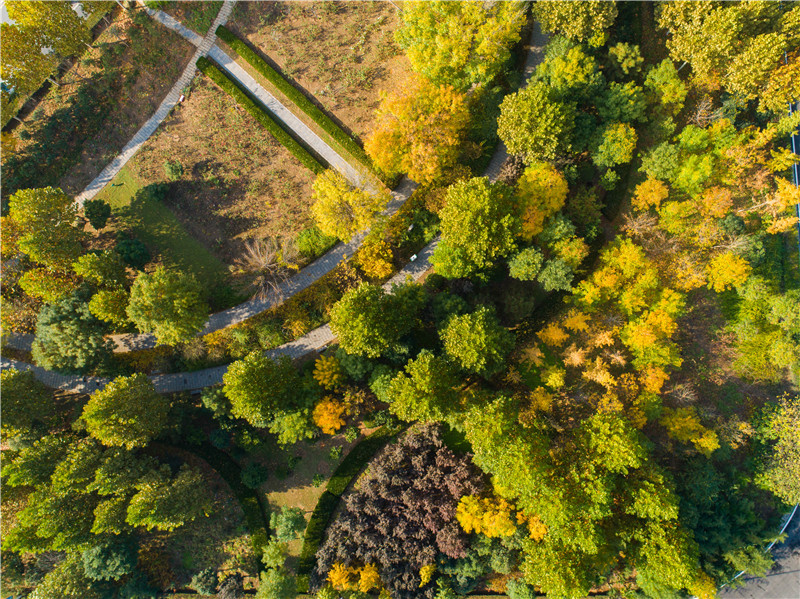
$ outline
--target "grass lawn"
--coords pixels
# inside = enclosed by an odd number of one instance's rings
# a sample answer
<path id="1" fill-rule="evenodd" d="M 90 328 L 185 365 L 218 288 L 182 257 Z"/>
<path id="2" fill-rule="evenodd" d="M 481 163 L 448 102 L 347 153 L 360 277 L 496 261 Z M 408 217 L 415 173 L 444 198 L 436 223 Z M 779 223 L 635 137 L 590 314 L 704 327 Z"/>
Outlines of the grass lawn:
<path id="1" fill-rule="evenodd" d="M 163 10 L 178 20 L 183 24 L 200 35 L 205 36 L 224 3 L 221 1 L 205 1 L 188 1 L 172 2 Z"/>
<path id="2" fill-rule="evenodd" d="M 279 237 L 290 238 L 311 224 L 309 210 L 313 173 L 305 167 L 234 100 L 207 78 L 198 76 L 187 99 L 174 110 L 127 166 L 142 184 L 169 182 L 170 189 L 165 202 L 188 232 L 223 263 L 230 264 L 242 254 L 245 241 L 251 238 Z M 179 163 L 179 174 L 170 182 L 165 165 Z"/>
<path id="3" fill-rule="evenodd" d="M 172 211 L 162 203 L 139 192 L 143 186 L 127 167 L 122 169 L 112 182 L 96 196 L 111 205 L 113 215 L 119 219 L 120 228 L 128 228 L 149 247 L 153 255 L 165 263 L 174 265 L 184 271 L 192 273 L 207 288 L 223 279 L 227 274 L 227 268 L 198 241 L 189 234 Z"/>
<path id="4" fill-rule="evenodd" d="M 402 80 L 411 71 L 408 61 L 394 42 L 393 35 L 400 22 L 396 9 L 387 2 L 245 2 L 237 2 L 231 19 L 226 26 L 257 50 L 313 101 L 346 130 L 361 138 L 371 131 L 380 91 Z"/>

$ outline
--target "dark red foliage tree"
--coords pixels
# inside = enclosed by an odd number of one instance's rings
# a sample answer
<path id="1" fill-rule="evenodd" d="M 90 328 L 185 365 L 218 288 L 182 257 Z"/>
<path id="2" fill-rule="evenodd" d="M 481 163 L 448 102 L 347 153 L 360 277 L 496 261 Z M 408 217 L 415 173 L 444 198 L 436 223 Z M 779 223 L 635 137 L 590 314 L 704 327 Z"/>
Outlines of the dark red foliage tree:
<path id="1" fill-rule="evenodd" d="M 367 477 L 360 482 L 359 489 L 346 498 L 344 508 L 327 532 L 326 539 L 317 554 L 317 565 L 312 575 L 311 586 L 316 589 L 322 586 L 333 564 L 339 562 L 350 565 L 377 564 L 384 585 L 394 599 L 431 598 L 435 593 L 435 585 L 429 584 L 420 589 L 420 567 L 435 562 L 439 552 L 455 559 L 466 555 L 467 539 L 455 519 L 455 510 L 460 496 L 481 492 L 485 485 L 480 473 L 472 464 L 469 456 L 460 456 L 444 446 L 438 426 L 430 424 L 412 428 L 396 443 L 389 446 L 370 463 Z"/>

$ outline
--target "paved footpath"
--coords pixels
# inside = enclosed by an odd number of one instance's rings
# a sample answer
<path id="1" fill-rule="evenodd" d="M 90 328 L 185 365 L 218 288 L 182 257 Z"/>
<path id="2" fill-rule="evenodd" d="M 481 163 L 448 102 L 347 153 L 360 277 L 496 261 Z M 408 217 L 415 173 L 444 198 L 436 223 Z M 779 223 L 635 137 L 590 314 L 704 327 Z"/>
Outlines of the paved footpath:
<path id="1" fill-rule="evenodd" d="M 185 88 L 189 85 L 197 70 L 196 63 L 199 58 L 207 54 L 216 41 L 216 30 L 219 25 L 226 23 L 235 5 L 235 0 L 225 0 L 218 14 L 205 37 L 197 44 L 198 35 L 186 29 L 192 37 L 187 39 L 196 44 L 198 48 L 180 77 L 164 99 L 154 114 L 139 130 L 123 149 L 75 199 L 80 205 L 91 199 L 111 181 L 123 167 L 139 150 L 146 141 L 156 130 L 177 103 Z"/>
<path id="2" fill-rule="evenodd" d="M 91 392 L 105 386 L 110 380 L 99 377 L 83 377 L 58 374 L 27 363 L 0 357 L 0 368 L 32 369 L 37 378 L 50 387 L 73 392 Z M 220 383 L 228 365 L 192 372 L 161 375 L 154 375 L 150 377 L 158 391 L 163 392 L 194 391 Z M 323 325 L 300 338 L 264 353 L 273 359 L 283 355 L 293 359 L 323 348 L 336 339 L 328 325 Z M 438 242 L 438 237 L 417 254 L 417 258 L 408 264 L 385 284 L 384 288 L 388 290 L 395 284 L 401 284 L 409 279 L 417 281 L 431 268 L 430 259 Z M 546 40 L 536 23 L 532 33 L 528 57 L 525 69 L 524 86 L 543 57 L 543 47 Z M 485 172 L 491 181 L 495 181 L 507 156 L 506 148 L 501 144 L 497 149 Z M 397 209 L 401 203 L 402 194 L 394 198 L 388 210 Z M 405 180 L 398 190 L 405 189 L 410 196 L 413 184 Z"/>

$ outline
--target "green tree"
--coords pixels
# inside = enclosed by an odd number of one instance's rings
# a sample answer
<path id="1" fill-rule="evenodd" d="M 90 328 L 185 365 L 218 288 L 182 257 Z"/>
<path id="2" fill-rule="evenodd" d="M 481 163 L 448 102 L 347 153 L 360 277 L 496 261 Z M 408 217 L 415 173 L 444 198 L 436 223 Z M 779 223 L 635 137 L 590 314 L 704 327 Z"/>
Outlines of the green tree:
<path id="1" fill-rule="evenodd" d="M 534 281 L 541 270 L 544 260 L 544 256 L 539 248 L 531 247 L 520 251 L 509 260 L 509 273 L 511 277 L 523 281 Z"/>
<path id="2" fill-rule="evenodd" d="M 607 122 L 612 121 L 627 123 L 635 121 L 640 122 L 645 121 L 645 111 L 647 107 L 644 90 L 633 82 L 622 83 L 611 82 L 605 90 L 597 104 L 598 113 L 602 120 Z"/>
<path id="3" fill-rule="evenodd" d="M 184 465 L 172 480 L 164 477 L 140 486 L 138 491 L 131 499 L 128 507 L 126 522 L 133 526 L 142 526 L 148 530 L 155 529 L 165 531 L 170 531 L 196 519 L 208 515 L 211 505 L 211 499 L 208 492 L 208 483 L 199 470 Z"/>
<path id="4" fill-rule="evenodd" d="M 453 316 L 441 331 L 440 335 L 446 354 L 464 370 L 485 376 L 490 376 L 503 369 L 508 352 L 513 348 L 514 335 L 502 327 L 492 311 L 484 305 L 475 311 L 468 314 Z"/>
<path id="5" fill-rule="evenodd" d="M 601 136 L 597 139 L 591 158 L 598 167 L 606 168 L 629 162 L 632 158 L 636 147 L 637 137 L 635 129 L 628 124 L 620 123 L 611 123 L 602 130 Z"/>
<path id="6" fill-rule="evenodd" d="M 82 294 L 77 293 L 54 304 L 44 306 L 39 314 L 36 327 L 36 337 L 33 343 L 32 352 L 34 362 L 47 369 L 71 373 L 84 373 L 106 360 L 111 354 L 109 343 L 104 338 L 105 326 L 91 314 Z"/>
<path id="7" fill-rule="evenodd" d="M 202 298 L 202 289 L 193 276 L 159 267 L 151 273 L 143 273 L 138 276 L 131 289 L 129 304 L 127 310 L 128 317 L 141 332 L 153 332 L 160 344 L 173 344 L 190 339 L 202 329 L 208 316 L 208 307 Z"/>
<path id="8" fill-rule="evenodd" d="M 550 86 L 543 82 L 532 82 L 523 90 L 507 96 L 500 105 L 501 113 L 498 119 L 498 135 L 506 145 L 510 153 L 522 155 L 525 161 L 529 163 L 538 160 L 551 160 L 570 150 L 572 133 L 576 114 L 575 105 L 552 98 Z"/>
<path id="9" fill-rule="evenodd" d="M 85 574 L 80 553 L 74 553 L 69 555 L 50 572 L 45 577 L 29 596 L 32 599 L 102 599 L 107 596 L 110 589 L 93 581 Z"/>
<path id="10" fill-rule="evenodd" d="M 645 87 L 652 95 L 654 100 L 669 108 L 671 113 L 676 114 L 682 109 L 688 91 L 687 87 L 680 78 L 677 70 L 671 60 L 665 59 L 657 65 L 653 66 L 649 69 L 644 83 Z"/>
<path id="11" fill-rule="evenodd" d="M 33 371 L 27 370 L 5 369 L 0 374 L 0 386 L 2 390 L 2 418 L 0 422 L 3 438 L 6 439 L 29 433 L 38 424 L 44 424 L 51 418 L 55 409 L 52 392 L 36 379 Z"/>
<path id="12" fill-rule="evenodd" d="M 405 50 L 413 69 L 435 83 L 452 85 L 464 92 L 473 84 L 488 84 L 502 70 L 511 57 L 510 49 L 520 38 L 520 31 L 525 22 L 525 12 L 523 3 L 518 1 L 500 2 L 489 5 L 471 2 L 454 2 L 437 0 L 430 2 L 405 2 L 401 13 L 403 25 L 395 34 L 398 44 Z"/>
<path id="13" fill-rule="evenodd" d="M 135 548 L 130 541 L 109 540 L 97 544 L 82 552 L 82 561 L 84 570 L 87 576 L 94 580 L 118 580 L 122 577 L 131 573 L 136 566 L 137 560 Z"/>
<path id="14" fill-rule="evenodd" d="M 767 412 L 759 431 L 761 437 L 767 444 L 755 481 L 761 486 L 769 490 L 788 505 L 800 503 L 800 434 L 800 396 L 792 397 L 785 393 Z"/>
<path id="15" fill-rule="evenodd" d="M 440 213 L 442 238 L 433 255 L 432 261 L 438 273 L 449 278 L 466 277 L 490 268 L 498 258 L 506 256 L 516 248 L 515 239 L 520 229 L 520 220 L 516 213 L 511 188 L 502 183 L 491 184 L 486 176 L 456 183 L 447 190 L 446 204 Z"/>
<path id="16" fill-rule="evenodd" d="M 336 237 L 347 243 L 356 234 L 370 227 L 376 217 L 386 206 L 390 198 L 385 193 L 373 194 L 365 190 L 354 188 L 341 174 L 329 169 L 318 175 L 313 184 L 314 200 L 311 210 L 318 228 L 323 234 Z"/>
<path id="17" fill-rule="evenodd" d="M 270 526 L 275 532 L 275 536 L 279 541 L 288 542 L 297 538 L 302 533 L 306 526 L 306 520 L 302 509 L 284 506 L 278 511 L 273 511 L 270 516 Z"/>
<path id="18" fill-rule="evenodd" d="M 459 385 L 459 381 L 453 368 L 447 361 L 424 349 L 415 359 L 408 362 L 405 367 L 405 372 L 399 372 L 392 380 L 386 392 L 386 398 L 393 412 L 406 421 L 444 421 L 456 403 L 458 395 L 456 389 Z"/>
<path id="19" fill-rule="evenodd" d="M 614 46 L 609 48 L 609 55 L 616 70 L 625 77 L 637 75 L 640 71 L 644 61 L 639 46 L 630 44 L 623 42 L 619 42 Z"/>
<path id="20" fill-rule="evenodd" d="M 83 409 L 82 418 L 90 435 L 107 446 L 123 446 L 129 449 L 145 446 L 153 439 L 159 435 L 166 425 L 170 405 L 168 399 L 155 391 L 152 383 L 144 373 L 138 373 L 128 377 L 118 377 L 109 383 L 105 388 L 94 393 Z"/>
<path id="21" fill-rule="evenodd" d="M 99 286 L 108 288 L 125 287 L 128 282 L 125 264 L 117 253 L 110 250 L 105 250 L 98 252 L 90 252 L 80 257 L 72 266 L 75 273 L 87 280 Z"/>
<path id="22" fill-rule="evenodd" d="M 77 204 L 59 189 L 49 188 L 20 190 L 11 196 L 9 200 L 10 217 L 20 228 L 19 248 L 34 261 L 57 270 L 68 271 L 71 265 L 83 252 L 82 241 L 85 235 L 75 227 Z"/>
<path id="23" fill-rule="evenodd" d="M 297 586 L 295 578 L 290 574 L 278 569 L 270 568 L 261 573 L 261 580 L 256 595 L 256 599 L 294 599 L 297 595 Z"/>
<path id="24" fill-rule="evenodd" d="M 545 262 L 538 274 L 537 279 L 541 284 L 545 291 L 570 290 L 575 271 L 561 258 L 554 258 Z"/>
<path id="25" fill-rule="evenodd" d="M 232 363 L 223 377 L 224 391 L 231 403 L 232 413 L 235 417 L 244 419 L 254 426 L 265 429 L 279 412 L 297 404 L 297 390 L 300 386 L 299 375 L 289 360 L 284 355 L 278 360 L 273 360 L 267 357 L 261 352 L 256 351 L 249 354 L 243 359 Z"/>
<path id="26" fill-rule="evenodd" d="M 577 42 L 587 42 L 593 46 L 599 47 L 604 43 L 607 37 L 607 30 L 612 26 L 617 15 L 616 3 L 597 0 L 592 0 L 581 2 L 538 2 L 533 5 L 534 18 L 541 23 L 544 32 L 558 32 Z"/>
<path id="27" fill-rule="evenodd" d="M 111 215 L 111 208 L 109 204 L 103 200 L 97 199 L 92 200 L 87 200 L 84 204 L 84 215 L 94 229 L 99 230 L 105 227 L 108 219 Z"/>
<path id="28" fill-rule="evenodd" d="M 20 28 L 9 23 L 1 23 L 0 28 L 0 75 L 6 84 L 1 88 L 2 108 L 4 113 L 12 96 L 25 97 L 32 93 L 55 71 L 58 62 L 54 54 L 45 54 L 40 51 L 30 51 L 36 45 L 35 32 L 28 28 Z"/>
<path id="29" fill-rule="evenodd" d="M 282 410 L 277 412 L 269 425 L 270 432 L 276 435 L 278 443 L 283 446 L 294 444 L 304 440 L 314 438 L 317 429 L 313 426 L 310 411 L 307 407 L 302 409 Z"/>
<path id="30" fill-rule="evenodd" d="M 88 308 L 91 314 L 99 319 L 117 326 L 124 326 L 130 322 L 127 315 L 127 308 L 129 301 L 129 293 L 123 288 L 118 288 L 114 289 L 102 289 L 93 295 L 90 299 L 88 304 Z"/>
<path id="31" fill-rule="evenodd" d="M 362 283 L 358 288 L 347 292 L 332 308 L 330 327 L 339 339 L 341 347 L 350 354 L 372 358 L 379 357 L 396 347 L 401 338 L 411 329 L 422 306 L 420 301 L 410 295 L 398 295 L 396 288 L 394 294 L 390 294 L 377 285 Z"/>

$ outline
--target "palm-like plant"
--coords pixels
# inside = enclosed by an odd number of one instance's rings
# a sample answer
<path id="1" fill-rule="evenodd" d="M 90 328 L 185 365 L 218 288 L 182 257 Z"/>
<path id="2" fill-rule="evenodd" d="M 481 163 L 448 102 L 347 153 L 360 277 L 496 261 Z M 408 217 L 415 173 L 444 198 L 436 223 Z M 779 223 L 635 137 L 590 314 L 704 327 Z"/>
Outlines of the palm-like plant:
<path id="1" fill-rule="evenodd" d="M 274 238 L 268 238 L 258 239 L 254 238 L 245 242 L 245 250 L 242 256 L 236 260 L 231 268 L 237 274 L 243 275 L 243 287 L 253 292 L 253 298 L 261 300 L 279 300 L 283 298 L 283 286 L 293 271 L 297 270 L 296 262 L 297 251 L 293 243 Z"/>

